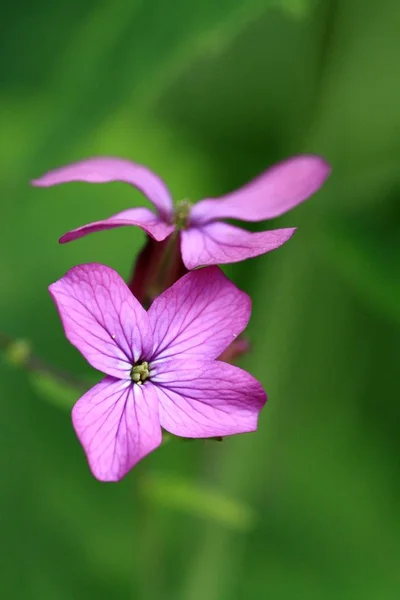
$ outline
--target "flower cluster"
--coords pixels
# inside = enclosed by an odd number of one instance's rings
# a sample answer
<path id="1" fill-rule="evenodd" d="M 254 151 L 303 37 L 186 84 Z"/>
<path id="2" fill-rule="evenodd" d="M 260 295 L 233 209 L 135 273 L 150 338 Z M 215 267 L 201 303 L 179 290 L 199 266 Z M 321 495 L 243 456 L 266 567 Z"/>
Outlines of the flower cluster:
<path id="1" fill-rule="evenodd" d="M 205 199 L 193 205 L 185 200 L 177 203 L 175 209 L 167 187 L 159 177 L 143 166 L 118 158 L 93 158 L 55 170 L 34 181 L 33 185 L 45 187 L 73 181 L 100 183 L 122 181 L 137 187 L 155 207 L 156 213 L 144 207 L 128 209 L 106 219 L 82 226 L 61 236 L 60 242 L 67 242 L 97 231 L 129 225 L 140 226 L 148 236 L 148 241 L 138 258 L 129 287 L 110 267 L 95 263 L 76 266 L 48 288 L 60 314 L 66 336 L 94 368 L 104 373 L 105 377 L 77 401 L 72 412 L 73 424 L 94 476 L 103 481 L 118 481 L 140 460 L 162 443 L 162 428 L 174 435 L 190 438 L 222 437 L 256 430 L 259 413 L 267 399 L 261 384 L 248 373 L 228 362 L 248 349 L 247 341 L 239 337 L 250 319 L 251 302 L 249 297 L 228 280 L 217 265 L 244 260 L 276 249 L 291 237 L 295 229 L 289 228 L 253 233 L 227 223 L 223 219 L 258 221 L 278 217 L 316 192 L 328 176 L 330 168 L 321 158 L 314 156 L 299 156 L 278 164 L 242 188 L 221 198 Z"/>

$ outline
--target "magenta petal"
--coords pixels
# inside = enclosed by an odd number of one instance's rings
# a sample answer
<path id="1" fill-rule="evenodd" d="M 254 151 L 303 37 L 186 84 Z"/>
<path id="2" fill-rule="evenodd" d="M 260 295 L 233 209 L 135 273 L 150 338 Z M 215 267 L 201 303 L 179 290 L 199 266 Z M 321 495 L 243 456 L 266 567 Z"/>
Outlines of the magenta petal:
<path id="1" fill-rule="evenodd" d="M 329 175 L 331 170 L 329 165 L 320 157 L 311 155 L 304 155 L 289 159 L 274 166 L 246 185 L 234 192 L 219 198 L 202 200 L 191 209 L 191 224 L 197 226 L 217 219 L 230 218 L 248 221 L 258 221 L 275 218 L 285 213 L 314 194 L 322 185 Z"/>
<path id="2" fill-rule="evenodd" d="M 241 291 L 232 283 L 226 277 L 218 267 L 210 267 L 188 273 L 155 299 L 149 310 L 148 314 L 154 337 L 153 360 L 161 360 L 182 355 L 186 358 L 207 359 L 217 358 L 225 349 L 245 328 L 249 320 L 251 309 L 251 301 L 247 294 Z"/>
<path id="3" fill-rule="evenodd" d="M 158 412 L 158 399 L 153 387 L 149 385 L 140 386 L 129 381 L 123 381 L 107 376 L 77 401 L 72 412 L 73 424 L 77 435 L 85 451 L 93 475 L 98 479 L 104 481 L 118 481 L 141 459 L 160 445 L 162 436 Z"/>
<path id="4" fill-rule="evenodd" d="M 128 209 L 118 213 L 107 219 L 90 223 L 68 232 L 59 239 L 60 243 L 65 243 L 85 236 L 91 233 L 104 230 L 125 226 L 138 226 L 142 229 L 157 241 L 162 241 L 168 237 L 175 229 L 175 225 L 170 225 L 147 208 L 140 207 L 138 208 Z"/>
<path id="5" fill-rule="evenodd" d="M 283 244 L 293 235 L 295 228 L 290 228 L 252 233 L 237 227 L 220 222 L 213 222 L 198 228 L 194 227 L 181 232 L 181 242 L 182 258 L 186 268 L 190 270 L 202 265 L 209 265 L 231 263 L 237 262 L 263 254 L 274 250 Z"/>
<path id="6" fill-rule="evenodd" d="M 132 365 L 144 354 L 148 354 L 152 346 L 152 336 L 146 312 L 132 294 L 121 277 L 113 269 L 97 263 L 79 265 L 71 269 L 64 276 L 49 287 L 49 291 L 55 302 L 61 318 L 67 338 L 83 355 L 93 367 L 109 375 L 120 378 L 129 378 Z"/>
<path id="7" fill-rule="evenodd" d="M 266 395 L 260 383 L 247 372 L 229 364 L 218 361 L 172 360 L 156 366 L 151 380 L 157 387 L 160 420 L 161 426 L 174 435 L 197 438 L 232 435 L 256 430 L 259 412 L 266 402 Z"/>
<path id="8" fill-rule="evenodd" d="M 125 182 L 136 187 L 154 204 L 163 217 L 168 218 L 172 215 L 173 205 L 169 191 L 166 185 L 155 173 L 143 166 L 124 159 L 109 157 L 94 157 L 59 168 L 49 172 L 39 178 L 32 181 L 33 186 L 46 187 L 74 181 L 82 181 L 92 183 L 105 183 L 115 181 Z"/>

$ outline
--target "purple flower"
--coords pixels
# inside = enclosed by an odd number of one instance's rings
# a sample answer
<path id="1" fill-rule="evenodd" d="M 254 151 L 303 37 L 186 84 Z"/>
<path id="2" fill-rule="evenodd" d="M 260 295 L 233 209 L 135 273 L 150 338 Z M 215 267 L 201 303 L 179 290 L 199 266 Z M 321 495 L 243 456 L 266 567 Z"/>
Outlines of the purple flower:
<path id="1" fill-rule="evenodd" d="M 54 170 L 33 181 L 33 185 L 46 187 L 72 181 L 82 181 L 97 183 L 120 181 L 128 183 L 139 189 L 155 205 L 158 215 L 146 208 L 134 208 L 122 211 L 104 220 L 94 222 L 71 231 L 61 237 L 60 242 L 67 242 L 96 231 L 129 225 L 139 226 L 157 241 L 163 241 L 176 230 L 180 230 L 182 259 L 187 269 L 193 269 L 199 266 L 236 262 L 274 250 L 287 241 L 294 234 L 295 228 L 289 228 L 253 233 L 223 222 L 225 218 L 254 222 L 278 217 L 308 198 L 320 188 L 330 173 L 330 166 L 321 158 L 310 154 L 289 159 L 273 167 L 240 189 L 217 199 L 205 199 L 192 206 L 188 201 L 178 202 L 174 210 L 171 196 L 164 182 L 147 168 L 124 159 L 112 158 L 93 158 Z"/>
<path id="2" fill-rule="evenodd" d="M 175 435 L 190 438 L 218 437 L 253 431 L 257 428 L 258 415 L 266 400 L 266 395 L 258 381 L 245 371 L 216 359 L 245 328 L 250 317 L 251 299 L 229 281 L 217 266 L 194 271 L 184 276 L 155 300 L 147 313 L 134 297 L 120 276 L 112 269 L 100 264 L 88 264 L 75 267 L 49 288 L 58 309 L 67 338 L 83 355 L 93 367 L 105 373 L 106 377 L 80 398 L 73 408 L 72 419 L 78 437 L 85 451 L 94 476 L 103 481 L 118 481 L 143 457 L 161 444 L 163 428 Z"/>

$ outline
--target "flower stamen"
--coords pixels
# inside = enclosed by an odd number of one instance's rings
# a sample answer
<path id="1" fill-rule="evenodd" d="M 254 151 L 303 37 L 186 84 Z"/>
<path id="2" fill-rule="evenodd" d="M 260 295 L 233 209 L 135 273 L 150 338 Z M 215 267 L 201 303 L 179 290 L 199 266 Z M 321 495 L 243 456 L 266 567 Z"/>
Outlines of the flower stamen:
<path id="1" fill-rule="evenodd" d="M 190 210 L 193 204 L 187 200 L 181 200 L 176 204 L 174 216 L 174 224 L 178 230 L 185 229 L 189 226 L 189 220 Z"/>
<path id="2" fill-rule="evenodd" d="M 137 385 L 142 385 L 148 378 L 150 374 L 149 369 L 149 365 L 147 361 L 144 361 L 141 363 L 133 366 L 131 372 L 131 378 L 133 382 L 139 384 Z"/>

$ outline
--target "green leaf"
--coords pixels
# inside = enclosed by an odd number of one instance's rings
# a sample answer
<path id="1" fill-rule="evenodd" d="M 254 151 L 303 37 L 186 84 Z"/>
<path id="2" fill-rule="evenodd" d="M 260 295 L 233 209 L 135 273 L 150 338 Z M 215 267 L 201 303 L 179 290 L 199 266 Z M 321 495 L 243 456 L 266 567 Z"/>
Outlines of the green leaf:
<path id="1" fill-rule="evenodd" d="M 30 382 L 36 393 L 43 399 L 55 406 L 64 410 L 70 410 L 78 399 L 82 394 L 82 390 L 80 390 L 75 387 L 53 377 L 47 373 L 29 372 L 29 378 Z"/>
<path id="2" fill-rule="evenodd" d="M 248 531 L 254 527 L 256 520 L 256 515 L 251 507 L 235 499 L 228 497 L 219 491 L 208 486 L 189 481 L 174 475 L 148 474 L 142 478 L 140 488 L 145 499 L 160 505 L 187 513 L 193 516 L 216 522 L 230 529 L 241 531 Z"/>
<path id="3" fill-rule="evenodd" d="M 399 267 L 400 252 L 398 242 L 398 232 L 390 231 L 390 227 L 377 227 L 377 218 L 373 226 L 359 226 L 360 217 L 357 218 L 358 224 L 354 221 L 351 225 L 342 221 L 338 223 L 328 223 L 318 230 L 314 238 L 318 251 L 357 294 L 362 301 L 400 323 L 400 290 Z"/>

